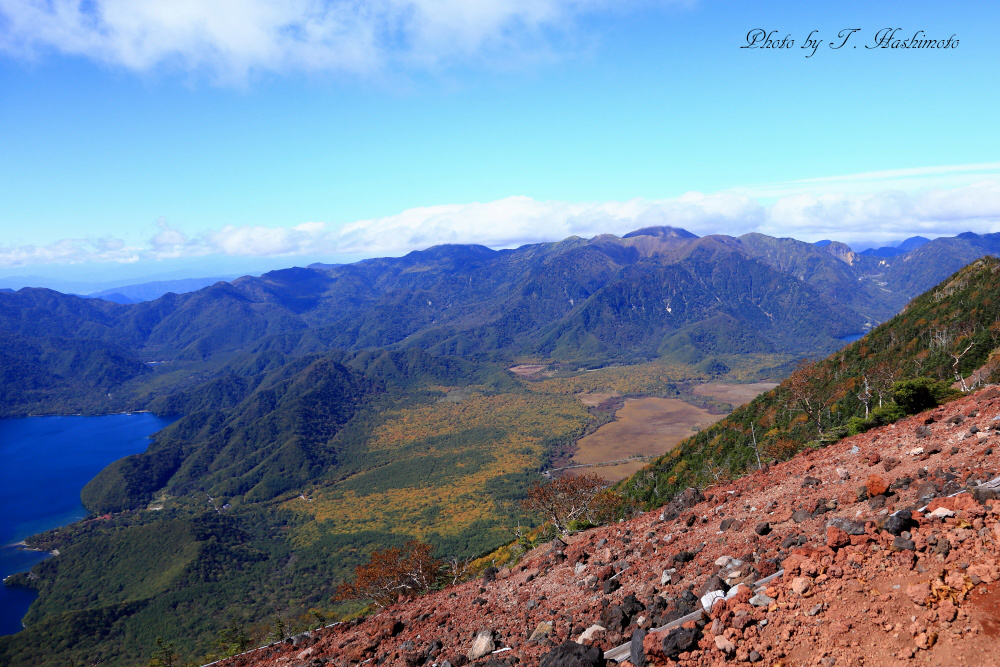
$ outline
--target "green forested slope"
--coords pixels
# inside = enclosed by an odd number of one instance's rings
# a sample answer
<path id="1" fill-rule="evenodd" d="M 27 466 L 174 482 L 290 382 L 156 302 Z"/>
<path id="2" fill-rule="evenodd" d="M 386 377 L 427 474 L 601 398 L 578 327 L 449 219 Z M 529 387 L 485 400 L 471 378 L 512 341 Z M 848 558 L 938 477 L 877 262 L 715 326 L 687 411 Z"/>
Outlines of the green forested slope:
<path id="1" fill-rule="evenodd" d="M 1000 381 L 1000 361 L 997 357 L 1000 340 L 1000 260 L 990 257 L 978 260 L 910 303 L 905 310 L 861 339 L 819 362 L 803 365 L 773 391 L 763 394 L 716 424 L 693 436 L 622 484 L 627 493 L 651 506 L 666 502 L 677 492 L 693 484 L 706 484 L 721 476 L 735 476 L 757 464 L 754 437 L 763 461 L 787 458 L 803 447 L 893 420 L 906 413 L 918 411 L 956 391 L 950 385 L 976 382 L 968 376 L 980 368 L 982 381 Z"/>

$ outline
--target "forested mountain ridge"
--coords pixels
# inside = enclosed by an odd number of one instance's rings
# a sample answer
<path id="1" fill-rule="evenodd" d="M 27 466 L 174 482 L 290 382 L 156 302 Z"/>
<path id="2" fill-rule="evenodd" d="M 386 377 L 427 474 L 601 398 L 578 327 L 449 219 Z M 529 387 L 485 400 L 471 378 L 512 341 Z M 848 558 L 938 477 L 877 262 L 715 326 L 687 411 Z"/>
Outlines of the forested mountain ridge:
<path id="1" fill-rule="evenodd" d="M 773 390 L 734 410 L 729 416 L 688 439 L 622 484 L 628 494 L 649 505 L 659 505 L 687 486 L 732 478 L 771 460 L 783 460 L 801 449 L 889 423 L 983 382 L 1000 382 L 1000 262 L 993 257 L 980 258 L 908 304 L 904 311 L 826 359 L 802 365 Z"/>
<path id="2" fill-rule="evenodd" d="M 287 269 L 215 284 L 194 292 L 125 305 L 64 295 L 34 287 L 0 294 L 0 333 L 32 340 L 37 350 L 18 348 L 8 364 L 3 387 L 24 378 L 26 387 L 62 382 L 68 390 L 48 408 L 37 393 L 3 403 L 3 415 L 51 411 L 107 411 L 142 408 L 151 390 L 140 363 L 169 362 L 156 368 L 159 385 L 183 385 L 193 372 L 207 378 L 235 354 L 272 351 L 295 356 L 329 351 L 418 347 L 433 353 L 504 362 L 539 359 L 583 365 L 638 362 L 656 358 L 713 365 L 715 355 L 732 350 L 800 356 L 829 353 L 838 347 L 840 337 L 861 333 L 899 310 L 908 300 L 974 258 L 1000 249 L 1000 235 L 967 235 L 933 240 L 895 258 L 856 255 L 834 243 L 823 246 L 759 235 L 698 237 L 673 228 L 647 228 L 619 237 L 608 235 L 495 251 L 482 246 L 440 246 L 394 258 L 371 259 L 347 265 Z M 101 355 L 120 370 L 106 377 L 69 372 L 48 351 L 66 347 L 66 339 L 91 341 L 81 355 Z"/>

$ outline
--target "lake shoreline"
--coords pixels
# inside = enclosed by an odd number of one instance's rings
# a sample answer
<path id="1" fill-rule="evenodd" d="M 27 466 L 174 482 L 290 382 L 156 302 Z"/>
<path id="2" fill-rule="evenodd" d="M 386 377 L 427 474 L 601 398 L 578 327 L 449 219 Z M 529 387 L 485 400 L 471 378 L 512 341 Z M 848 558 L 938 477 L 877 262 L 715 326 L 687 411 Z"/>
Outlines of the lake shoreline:
<path id="1" fill-rule="evenodd" d="M 21 621 L 38 595 L 35 589 L 19 585 L 7 585 L 10 577 L 27 573 L 40 563 L 59 554 L 59 549 L 39 549 L 29 545 L 33 536 L 80 522 L 93 515 L 80 503 L 80 490 L 107 465 L 126 456 L 147 451 L 151 443 L 150 436 L 173 422 L 176 418 L 158 416 L 149 411 L 127 411 L 100 415 L 35 415 L 0 419 L 0 451 L 6 464 L 0 474 L 0 542 L 4 542 L 3 584 L 0 588 L 0 636 L 17 633 L 24 627 Z"/>

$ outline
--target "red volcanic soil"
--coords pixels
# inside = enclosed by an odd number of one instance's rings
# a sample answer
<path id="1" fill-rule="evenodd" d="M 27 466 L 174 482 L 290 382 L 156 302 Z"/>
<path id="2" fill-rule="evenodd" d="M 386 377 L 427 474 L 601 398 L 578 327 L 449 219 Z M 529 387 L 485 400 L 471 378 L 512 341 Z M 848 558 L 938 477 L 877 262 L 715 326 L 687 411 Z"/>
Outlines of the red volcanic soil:
<path id="1" fill-rule="evenodd" d="M 227 667 L 301 667 L 319 665 L 603 665 L 602 652 L 635 639 L 625 656 L 647 664 L 716 665 L 747 663 L 766 665 L 1000 665 L 1000 501 L 991 491 L 962 492 L 1000 476 L 1000 391 L 992 387 L 936 409 L 817 450 L 702 493 L 688 491 L 666 507 L 620 524 L 594 529 L 535 550 L 512 569 L 424 596 L 400 601 L 372 617 L 332 627 L 225 661 Z M 732 586 L 730 598 L 673 630 L 653 631 L 700 608 L 700 595 Z M 755 582 L 780 570 L 784 572 L 762 587 Z"/>

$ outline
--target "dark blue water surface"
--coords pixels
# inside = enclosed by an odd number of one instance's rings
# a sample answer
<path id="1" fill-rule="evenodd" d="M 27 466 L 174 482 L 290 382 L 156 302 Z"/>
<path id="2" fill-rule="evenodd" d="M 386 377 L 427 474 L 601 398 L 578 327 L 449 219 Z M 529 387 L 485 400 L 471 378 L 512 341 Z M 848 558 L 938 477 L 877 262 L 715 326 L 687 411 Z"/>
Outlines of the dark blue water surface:
<path id="1" fill-rule="evenodd" d="M 147 413 L 95 417 L 65 416 L 0 419 L 0 580 L 13 573 L 25 571 L 50 555 L 18 548 L 15 544 L 31 535 L 79 520 L 88 514 L 80 501 L 80 492 L 83 486 L 106 465 L 123 456 L 144 451 L 150 443 L 148 436 L 173 421 Z M 0 636 L 21 630 L 21 619 L 36 596 L 32 590 L 0 586 Z"/>

